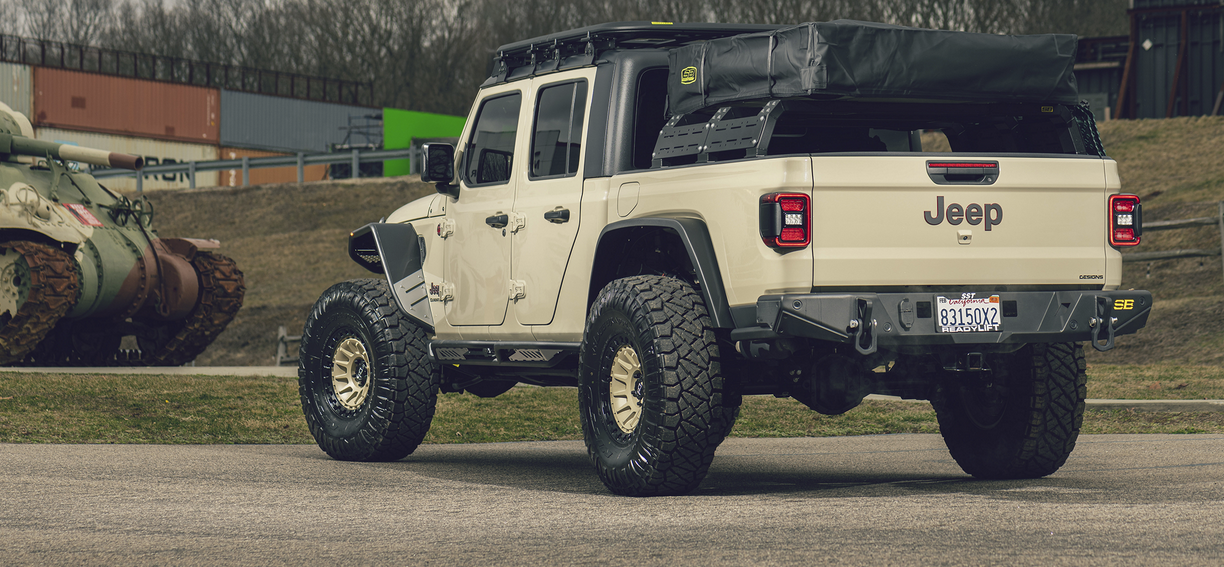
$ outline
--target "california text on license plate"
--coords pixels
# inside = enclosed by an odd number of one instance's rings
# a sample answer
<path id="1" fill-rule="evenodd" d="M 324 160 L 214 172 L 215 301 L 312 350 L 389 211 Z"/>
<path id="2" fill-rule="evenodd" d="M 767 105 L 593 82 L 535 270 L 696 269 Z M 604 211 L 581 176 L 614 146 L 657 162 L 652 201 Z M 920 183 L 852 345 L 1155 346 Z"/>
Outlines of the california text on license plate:
<path id="1" fill-rule="evenodd" d="M 936 296 L 936 331 L 947 333 L 972 332 L 1001 332 L 1001 315 L 1000 308 L 1001 304 L 999 296 L 995 295 L 980 298 L 972 297 L 973 294 L 963 294 L 963 298 L 949 298 L 941 296 Z"/>

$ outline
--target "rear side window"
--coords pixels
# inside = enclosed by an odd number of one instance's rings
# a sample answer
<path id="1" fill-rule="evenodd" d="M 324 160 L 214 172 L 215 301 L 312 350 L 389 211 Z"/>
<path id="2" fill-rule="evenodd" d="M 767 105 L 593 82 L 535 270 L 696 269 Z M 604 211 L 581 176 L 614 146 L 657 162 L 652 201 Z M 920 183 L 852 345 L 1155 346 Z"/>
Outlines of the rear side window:
<path id="1" fill-rule="evenodd" d="M 668 166 L 770 155 L 947 151 L 962 153 L 1103 155 L 1092 124 L 1082 108 L 1059 105 L 1018 104 L 961 104 L 921 102 L 817 100 L 799 98 L 773 101 L 748 101 L 721 108 L 708 108 L 680 117 L 676 123 L 665 127 L 656 144 L 657 165 Z"/>
<path id="2" fill-rule="evenodd" d="M 577 173 L 582 141 L 587 83 L 580 81 L 547 86 L 541 89 L 538 96 L 532 140 L 531 177 L 571 176 Z"/>
<path id="3" fill-rule="evenodd" d="M 646 70 L 640 77 L 635 98 L 633 147 L 632 152 L 632 164 L 635 169 L 645 169 L 651 167 L 652 157 L 657 139 L 668 118 L 667 111 L 667 86 L 668 68 Z"/>
<path id="4" fill-rule="evenodd" d="M 510 180 L 521 100 L 521 92 L 484 100 L 477 115 L 475 126 L 464 157 L 464 179 L 468 185 L 480 185 L 503 184 Z"/>
<path id="5" fill-rule="evenodd" d="M 809 104 L 793 104 L 779 116 L 768 146 L 769 154 L 847 152 L 906 152 L 924 150 L 915 140 L 919 131 L 943 132 L 953 152 L 1074 154 L 1084 152 L 1077 124 L 1066 110 L 1056 115 L 1051 107 L 1012 105 L 985 105 L 953 107 L 934 104 L 828 104 L 824 106 Z"/>

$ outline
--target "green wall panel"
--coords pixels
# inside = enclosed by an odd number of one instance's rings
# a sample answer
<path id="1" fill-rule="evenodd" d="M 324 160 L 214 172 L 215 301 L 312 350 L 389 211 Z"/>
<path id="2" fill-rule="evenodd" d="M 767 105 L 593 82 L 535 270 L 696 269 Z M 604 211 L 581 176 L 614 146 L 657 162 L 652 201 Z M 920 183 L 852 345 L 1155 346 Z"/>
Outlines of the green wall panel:
<path id="1" fill-rule="evenodd" d="M 385 149 L 399 149 L 411 147 L 412 138 L 430 138 L 459 137 L 466 121 L 466 117 L 412 111 L 389 108 L 383 108 L 383 135 Z M 405 159 L 384 161 L 384 175 L 388 177 L 406 175 L 410 173 L 410 161 Z"/>

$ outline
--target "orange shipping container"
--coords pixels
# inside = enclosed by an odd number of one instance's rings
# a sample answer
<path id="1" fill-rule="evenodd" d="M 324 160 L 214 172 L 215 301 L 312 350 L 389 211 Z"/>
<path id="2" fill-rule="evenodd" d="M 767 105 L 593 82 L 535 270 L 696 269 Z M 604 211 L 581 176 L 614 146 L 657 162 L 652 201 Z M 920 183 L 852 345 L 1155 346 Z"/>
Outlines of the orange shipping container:
<path id="1" fill-rule="evenodd" d="M 38 126 L 189 142 L 218 144 L 219 140 L 220 93 L 217 89 L 102 75 L 40 67 L 34 68 L 34 125 Z"/>
<path id="2" fill-rule="evenodd" d="M 297 183 L 297 169 L 295 165 L 290 167 L 264 168 L 250 168 L 249 173 L 249 180 L 251 185 L 283 183 Z M 225 160 L 240 159 L 244 157 L 253 158 L 293 155 L 289 154 L 265 151 L 234 148 L 222 148 L 218 159 Z M 223 186 L 242 186 L 243 182 L 242 169 L 219 170 L 218 185 Z M 327 173 L 327 165 L 305 165 L 303 175 L 305 182 L 325 180 Z"/>

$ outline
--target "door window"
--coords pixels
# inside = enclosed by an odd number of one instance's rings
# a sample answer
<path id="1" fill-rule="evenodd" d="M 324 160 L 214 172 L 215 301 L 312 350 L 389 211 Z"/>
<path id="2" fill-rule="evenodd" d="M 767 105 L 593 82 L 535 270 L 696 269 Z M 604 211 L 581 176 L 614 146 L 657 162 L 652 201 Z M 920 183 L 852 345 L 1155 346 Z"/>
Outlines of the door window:
<path id="1" fill-rule="evenodd" d="M 482 102 L 464 160 L 464 178 L 468 185 L 481 185 L 504 184 L 510 180 L 521 98 L 521 93 L 515 93 L 490 99 Z"/>
<path id="2" fill-rule="evenodd" d="M 583 130 L 583 119 L 587 89 L 586 80 L 544 87 L 539 94 L 532 140 L 531 177 L 571 176 L 577 174 Z"/>

